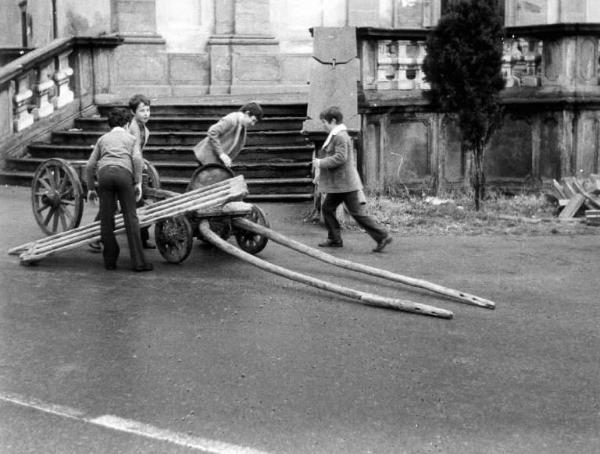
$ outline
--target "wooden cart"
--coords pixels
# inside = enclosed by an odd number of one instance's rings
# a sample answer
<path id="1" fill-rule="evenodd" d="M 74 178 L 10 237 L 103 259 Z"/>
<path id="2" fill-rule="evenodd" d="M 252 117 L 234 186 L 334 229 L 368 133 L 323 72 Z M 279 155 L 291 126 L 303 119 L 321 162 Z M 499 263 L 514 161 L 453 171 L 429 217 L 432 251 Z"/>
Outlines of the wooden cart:
<path id="1" fill-rule="evenodd" d="M 194 238 L 203 239 L 198 227 L 201 219 L 210 218 L 210 226 L 221 238 L 226 239 L 233 235 L 241 248 L 247 252 L 255 254 L 264 249 L 268 240 L 262 236 L 233 226 L 231 220 L 235 217 L 245 217 L 249 220 L 264 226 L 269 225 L 263 211 L 255 205 L 244 203 L 239 203 L 224 210 L 219 206 L 211 206 L 202 210 L 190 210 L 183 215 L 157 219 L 155 223 L 155 240 L 160 253 L 169 263 L 179 263 L 186 259 L 191 252 Z M 53 236 L 76 230 L 81 222 L 87 190 L 83 176 L 85 161 L 70 162 L 63 159 L 53 158 L 41 163 L 33 177 L 31 200 L 34 218 L 45 234 Z M 234 177 L 232 170 L 216 164 L 210 164 L 199 168 L 194 172 L 186 189 L 186 193 L 195 191 L 199 193 L 200 198 L 204 196 L 203 191 L 196 190 L 209 187 Z M 144 193 L 147 207 L 139 210 L 143 214 L 156 203 L 172 203 L 181 194 L 161 189 L 160 178 L 154 166 L 149 161 L 144 160 L 149 189 Z M 240 200 L 244 197 L 245 193 L 233 197 Z"/>
<path id="2" fill-rule="evenodd" d="M 234 176 L 231 170 L 214 163 L 199 168 L 195 171 L 184 194 L 161 190 L 157 173 L 154 186 L 148 190 L 148 198 L 154 202 L 137 210 L 140 227 L 155 225 L 155 240 L 160 254 L 170 263 L 180 263 L 188 257 L 195 237 L 207 241 L 226 252 L 268 272 L 349 298 L 363 304 L 448 319 L 453 317 L 453 313 L 447 310 L 419 303 L 359 291 L 296 272 L 268 262 L 253 255 L 263 250 L 269 239 L 293 250 L 347 270 L 367 274 L 431 292 L 462 303 L 489 309 L 495 309 L 495 302 L 474 295 L 403 275 L 338 258 L 290 239 L 270 229 L 263 211 L 257 206 L 242 202 L 248 191 L 244 176 Z M 100 221 L 79 228 L 84 197 L 83 186 L 76 170 L 65 160 L 52 159 L 40 165 L 33 183 L 32 203 L 36 219 L 46 233 L 55 232 L 51 236 L 13 248 L 8 253 L 19 256 L 22 264 L 34 263 L 51 254 L 82 246 L 100 238 Z M 115 233 L 124 232 L 123 216 L 118 213 L 115 217 Z M 235 236 L 239 249 L 226 241 L 231 235 Z"/>

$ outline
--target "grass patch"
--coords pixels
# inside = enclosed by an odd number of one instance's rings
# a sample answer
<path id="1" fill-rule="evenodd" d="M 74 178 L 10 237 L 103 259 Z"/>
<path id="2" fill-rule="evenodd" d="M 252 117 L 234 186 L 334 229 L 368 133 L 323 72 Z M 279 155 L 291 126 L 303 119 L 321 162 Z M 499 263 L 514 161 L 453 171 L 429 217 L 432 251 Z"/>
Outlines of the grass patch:
<path id="1" fill-rule="evenodd" d="M 583 218 L 575 218 L 575 222 L 560 222 L 557 217 L 557 206 L 544 195 L 524 194 L 509 196 L 493 192 L 483 201 L 480 211 L 475 211 L 472 199 L 460 193 L 437 197 L 407 195 L 399 196 L 369 196 L 367 203 L 367 211 L 396 234 L 418 235 L 471 235 L 494 234 L 530 235 L 575 234 L 600 234 L 600 228 L 587 225 L 581 222 Z M 346 227 L 350 229 L 358 228 L 349 215 L 345 215 L 343 220 Z"/>

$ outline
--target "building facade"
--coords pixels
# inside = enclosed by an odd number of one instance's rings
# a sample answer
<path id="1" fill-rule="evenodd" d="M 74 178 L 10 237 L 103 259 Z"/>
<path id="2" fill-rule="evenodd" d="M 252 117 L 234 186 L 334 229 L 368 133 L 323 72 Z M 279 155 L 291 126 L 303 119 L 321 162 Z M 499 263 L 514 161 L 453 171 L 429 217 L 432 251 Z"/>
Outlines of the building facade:
<path id="1" fill-rule="evenodd" d="M 357 80 L 356 109 L 358 116 L 360 170 L 368 188 L 379 191 L 394 187 L 435 190 L 465 185 L 469 171 L 469 157 L 460 146 L 460 135 L 451 116 L 431 109 L 422 93 L 429 88 L 421 70 L 427 32 L 453 0 L 47 0 L 0 0 L 0 49 L 39 48 L 69 36 L 120 37 L 118 47 L 79 58 L 80 65 L 93 64 L 95 74 L 88 75 L 96 85 L 93 101 L 99 103 L 125 99 L 133 92 L 143 92 L 162 100 L 194 100 L 213 95 L 226 96 L 267 94 L 309 100 L 316 81 L 312 80 L 314 40 L 311 30 L 320 27 L 354 27 L 356 31 L 356 71 L 344 75 L 350 87 Z M 503 0 L 498 6 L 506 25 L 503 72 L 507 84 L 502 96 L 506 109 L 505 122 L 490 143 L 487 159 L 488 181 L 503 186 L 538 186 L 565 175 L 599 172 L 600 92 L 598 85 L 598 45 L 600 34 L 600 7 L 595 0 Z M 13 92 L 0 95 L 0 100 L 15 107 L 6 116 L 16 128 L 29 127 L 33 121 L 27 114 L 28 78 L 15 79 Z M 30 85 L 42 94 L 44 85 L 41 69 Z M 69 74 L 68 64 L 74 57 L 63 54 L 62 74 Z M 69 82 L 62 82 L 69 100 Z"/>

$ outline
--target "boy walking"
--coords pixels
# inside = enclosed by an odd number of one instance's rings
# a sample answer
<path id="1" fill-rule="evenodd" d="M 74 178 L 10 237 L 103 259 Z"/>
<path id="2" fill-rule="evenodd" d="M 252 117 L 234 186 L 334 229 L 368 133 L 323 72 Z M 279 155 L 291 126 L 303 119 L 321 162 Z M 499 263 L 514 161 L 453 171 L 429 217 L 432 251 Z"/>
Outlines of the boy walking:
<path id="1" fill-rule="evenodd" d="M 128 111 L 122 108 L 114 108 L 109 112 L 108 123 L 112 130 L 99 138 L 87 163 L 85 169 L 88 185 L 88 200 L 93 202 L 99 197 L 100 205 L 99 214 L 101 226 L 101 240 L 104 246 L 103 251 L 104 266 L 108 271 L 116 268 L 120 249 L 114 234 L 114 215 L 116 211 L 116 201 L 118 200 L 121 206 L 129 247 L 132 267 L 134 271 L 150 271 L 154 267 L 145 259 L 140 236 L 139 223 L 136 211 L 136 200 L 141 199 L 141 179 L 143 160 L 136 139 L 125 129 L 131 117 Z M 93 181 L 96 174 L 98 178 L 98 194 L 94 188 Z"/>
<path id="2" fill-rule="evenodd" d="M 363 201 L 362 186 L 354 160 L 352 141 L 343 122 L 343 115 L 338 107 L 329 107 L 320 113 L 320 119 L 329 132 L 320 154 L 321 158 L 313 160 L 313 165 L 317 171 L 319 189 L 326 194 L 322 207 L 323 215 L 328 232 L 328 237 L 326 241 L 319 244 L 320 247 L 343 247 L 340 226 L 335 214 L 336 208 L 343 202 L 351 215 L 356 221 L 377 243 L 372 252 L 380 252 L 392 242 L 392 238 L 386 230 L 376 222 L 374 218 L 366 214 Z"/>
<path id="3" fill-rule="evenodd" d="M 229 113 L 209 128 L 206 139 L 205 138 L 194 147 L 194 152 L 195 156 L 202 166 L 211 163 L 219 163 L 229 168 L 245 144 L 246 138 L 247 128 L 255 124 L 262 119 L 263 111 L 260 105 L 254 102 L 251 102 L 244 105 L 236 112 Z"/>

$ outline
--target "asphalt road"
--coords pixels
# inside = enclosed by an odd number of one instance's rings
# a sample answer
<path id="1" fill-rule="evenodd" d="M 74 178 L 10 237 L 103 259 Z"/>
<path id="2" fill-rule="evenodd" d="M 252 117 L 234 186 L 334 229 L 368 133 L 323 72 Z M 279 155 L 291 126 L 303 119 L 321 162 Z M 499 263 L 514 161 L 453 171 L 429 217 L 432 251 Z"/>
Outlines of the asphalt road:
<path id="1" fill-rule="evenodd" d="M 267 273 L 198 242 L 189 258 L 180 265 L 167 265 L 155 250 L 148 255 L 156 270 L 140 274 L 129 271 L 126 249 L 117 271 L 104 271 L 100 256 L 83 248 L 49 257 L 33 267 L 19 266 L 18 258 L 4 254 L 0 259 L 0 453 L 282 453 L 385 453 L 568 453 L 600 453 L 600 315 L 599 280 L 600 236 L 512 236 L 422 237 L 399 235 L 384 254 L 371 254 L 372 242 L 364 233 L 345 233 L 345 248 L 333 251 L 338 256 L 459 289 L 496 301 L 496 311 L 464 305 L 404 286 L 334 268 L 271 243 L 259 256 L 271 262 L 356 289 L 433 305 L 454 311 L 454 319 L 446 320 L 371 307 Z M 4 250 L 43 236 L 31 213 L 28 188 L 0 188 L 0 245 Z M 274 229 L 312 246 L 325 237 L 322 227 L 299 222 L 307 205 L 263 205 Z M 85 221 L 89 221 L 96 211 L 86 206 Z"/>

